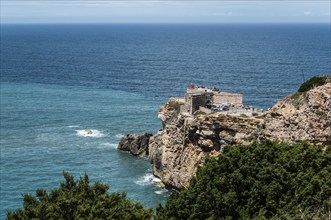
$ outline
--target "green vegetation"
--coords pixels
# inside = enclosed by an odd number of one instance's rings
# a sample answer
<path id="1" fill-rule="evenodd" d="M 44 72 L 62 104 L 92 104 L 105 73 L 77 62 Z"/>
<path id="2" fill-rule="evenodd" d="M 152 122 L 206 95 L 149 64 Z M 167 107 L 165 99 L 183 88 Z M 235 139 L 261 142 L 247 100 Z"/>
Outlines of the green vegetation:
<path id="1" fill-rule="evenodd" d="M 323 150 L 317 147 L 304 143 L 293 145 L 268 141 L 260 143 L 254 143 L 248 146 L 238 145 L 226 147 L 218 158 L 208 159 L 204 167 L 199 168 L 196 176 L 192 180 L 189 187 L 181 191 L 174 191 L 164 205 L 159 205 L 154 216 L 155 220 L 200 219 L 328 219 L 331 214 L 331 150 L 329 146 Z M 88 176 L 81 177 L 77 182 L 69 173 L 64 173 L 65 182 L 61 183 L 59 188 L 47 193 L 42 189 L 38 189 L 35 196 L 25 194 L 23 200 L 23 208 L 7 213 L 7 219 L 152 219 L 153 211 L 127 199 L 125 193 L 107 193 L 109 187 L 98 182 L 93 185 L 89 184 Z"/>
<path id="2" fill-rule="evenodd" d="M 36 192 L 36 197 L 25 193 L 23 200 L 23 208 L 12 212 L 7 212 L 7 219 L 79 219 L 151 219 L 153 213 L 152 209 L 145 209 L 141 204 L 128 200 L 125 193 L 107 193 L 109 186 L 98 182 L 93 185 L 90 185 L 88 175 L 83 176 L 76 182 L 71 174 L 64 172 L 65 182 L 62 182 L 59 189 L 52 190 L 49 194 L 43 189 L 38 189 Z"/>
<path id="3" fill-rule="evenodd" d="M 291 103 L 297 108 L 298 108 L 305 103 L 307 103 L 308 100 L 307 99 L 306 93 L 305 92 L 301 93 L 302 92 L 298 92 L 294 93 L 291 97 Z"/>
<path id="4" fill-rule="evenodd" d="M 326 84 L 327 82 L 328 77 L 331 77 L 329 76 L 324 75 L 320 76 L 317 76 L 313 77 L 302 84 L 298 90 L 298 92 L 294 93 L 291 97 L 291 101 L 293 105 L 297 107 L 297 108 L 306 102 L 307 102 L 306 92 L 318 86 L 320 86 Z"/>
<path id="5" fill-rule="evenodd" d="M 180 111 L 180 107 L 182 104 L 174 100 L 170 100 L 168 103 L 168 106 L 173 109 L 177 111 L 178 113 Z"/>
<path id="6" fill-rule="evenodd" d="M 313 77 L 302 84 L 298 90 L 298 92 L 306 92 L 318 86 L 320 86 L 326 84 L 327 76 L 317 76 Z"/>
<path id="7" fill-rule="evenodd" d="M 181 219 L 328 219 L 331 208 L 331 149 L 327 147 L 325 151 L 305 143 L 294 145 L 266 141 L 259 144 L 255 143 L 249 146 L 230 146 L 225 149 L 218 159 L 209 159 L 204 167 L 199 169 L 195 178 L 193 178 L 189 187 L 179 192 L 173 192 L 164 205 L 157 208 L 156 220 Z"/>

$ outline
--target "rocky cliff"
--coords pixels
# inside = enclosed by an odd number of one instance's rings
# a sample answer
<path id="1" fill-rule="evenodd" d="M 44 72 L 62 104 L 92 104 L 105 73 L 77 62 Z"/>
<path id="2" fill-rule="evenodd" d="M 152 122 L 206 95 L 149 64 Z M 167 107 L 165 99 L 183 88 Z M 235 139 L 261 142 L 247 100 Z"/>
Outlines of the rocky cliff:
<path id="1" fill-rule="evenodd" d="M 207 156 L 218 156 L 224 146 L 231 144 L 249 144 L 254 138 L 254 133 L 263 120 L 252 117 L 242 117 L 226 115 L 218 113 L 208 114 L 198 114 L 192 117 L 188 115 L 180 114 L 178 110 L 172 106 L 172 100 L 163 106 L 159 112 L 159 117 L 163 123 L 163 128 L 150 140 L 149 149 L 149 158 L 153 166 L 153 174 L 160 177 L 164 184 L 178 189 L 187 186 L 190 180 L 195 173 L 198 166 L 203 164 Z"/>
<path id="2" fill-rule="evenodd" d="M 263 123 L 259 133 L 260 138 L 265 138 L 273 140 L 285 141 L 291 143 L 306 140 L 311 143 L 317 145 L 330 145 L 331 143 L 331 82 L 324 85 L 303 93 L 296 93 L 288 96 L 276 103 L 267 113 L 264 117 Z"/>
<path id="3" fill-rule="evenodd" d="M 144 156 L 148 155 L 149 149 L 149 141 L 152 134 L 147 133 L 143 133 L 139 135 L 131 134 L 127 134 L 126 136 L 122 137 L 117 148 L 120 150 L 125 151 L 127 151 L 136 156 Z"/>
<path id="4" fill-rule="evenodd" d="M 304 140 L 317 145 L 331 145 L 331 103 L 330 99 L 331 91 L 331 82 L 324 85 L 303 93 L 297 93 L 286 97 L 280 101 L 264 114 L 257 117 L 249 117 L 230 115 L 220 113 L 204 114 L 200 112 L 192 116 L 179 113 L 179 103 L 173 100 L 167 102 L 164 106 L 160 108 L 159 117 L 162 121 L 163 127 L 154 137 L 150 138 L 149 147 L 149 158 L 152 164 L 154 175 L 160 177 L 164 184 L 179 189 L 188 186 L 190 180 L 195 174 L 197 167 L 203 165 L 205 160 L 208 156 L 214 157 L 220 154 L 224 146 L 235 144 L 248 144 L 255 140 L 259 140 L 265 138 L 282 141 L 293 142 Z"/>

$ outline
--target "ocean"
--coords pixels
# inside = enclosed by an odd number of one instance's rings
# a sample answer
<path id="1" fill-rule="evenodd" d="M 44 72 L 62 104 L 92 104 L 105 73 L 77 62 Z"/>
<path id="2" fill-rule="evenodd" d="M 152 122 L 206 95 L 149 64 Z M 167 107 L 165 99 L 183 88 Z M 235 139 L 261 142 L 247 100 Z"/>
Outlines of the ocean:
<path id="1" fill-rule="evenodd" d="M 154 207 L 165 200 L 169 192 L 154 185 L 151 166 L 146 158 L 138 158 L 116 149 L 119 139 L 127 133 L 156 132 L 162 127 L 157 117 L 158 108 L 171 97 L 183 95 L 190 82 L 200 85 L 215 87 L 225 91 L 241 92 L 244 97 L 244 104 L 265 109 L 269 108 L 278 100 L 290 93 L 295 92 L 303 81 L 320 74 L 330 74 L 331 62 L 330 24 L 164 24 L 160 25 L 142 24 L 40 24 L 22 25 L 18 24 L 1 24 L 1 113 L 1 165 L 0 218 L 5 219 L 6 210 L 13 210 L 22 206 L 22 193 L 34 193 L 37 188 L 44 188 L 50 190 L 59 186 L 63 171 L 69 171 L 77 178 L 87 172 L 92 182 L 99 181 L 110 185 L 110 192 L 127 192 L 128 197 L 140 202 L 148 207 Z M 84 132 L 87 128 L 94 130 L 94 134 L 87 137 Z"/>

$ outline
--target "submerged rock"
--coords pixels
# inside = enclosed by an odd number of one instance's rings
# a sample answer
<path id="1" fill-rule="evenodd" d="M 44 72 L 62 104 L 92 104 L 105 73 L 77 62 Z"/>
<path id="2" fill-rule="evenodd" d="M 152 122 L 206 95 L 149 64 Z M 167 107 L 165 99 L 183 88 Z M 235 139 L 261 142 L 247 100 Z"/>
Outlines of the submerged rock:
<path id="1" fill-rule="evenodd" d="M 128 151 L 132 154 L 136 156 L 144 156 L 148 155 L 149 149 L 149 142 L 150 138 L 154 135 L 147 133 L 143 133 L 138 135 L 132 134 L 127 134 L 126 136 L 122 137 L 117 148 L 120 150 L 124 151 Z"/>

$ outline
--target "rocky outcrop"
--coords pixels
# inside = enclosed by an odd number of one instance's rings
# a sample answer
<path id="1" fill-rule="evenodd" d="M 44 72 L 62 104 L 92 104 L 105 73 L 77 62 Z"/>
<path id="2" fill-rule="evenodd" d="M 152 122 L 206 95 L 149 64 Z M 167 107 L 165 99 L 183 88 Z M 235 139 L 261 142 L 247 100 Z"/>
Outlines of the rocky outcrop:
<path id="1" fill-rule="evenodd" d="M 260 133 L 259 131 L 260 138 L 265 138 L 273 140 L 285 141 L 292 143 L 305 140 L 313 144 L 325 146 L 326 145 L 331 145 L 331 82 L 324 85 L 317 87 L 305 93 L 296 93 L 288 96 L 281 100 L 270 109 L 265 116 Z"/>
<path id="2" fill-rule="evenodd" d="M 128 151 L 132 154 L 136 156 L 144 156 L 148 155 L 149 149 L 149 140 L 151 136 L 152 138 L 152 134 L 144 133 L 143 133 L 139 135 L 131 134 L 127 134 L 126 136 L 122 137 L 117 148 L 120 150 L 124 151 Z"/>
<path id="3" fill-rule="evenodd" d="M 188 185 L 189 181 L 195 173 L 197 168 L 203 164 L 206 157 L 211 156 L 213 157 L 219 155 L 223 147 L 230 144 L 248 144 L 253 140 L 252 135 L 261 123 L 261 119 L 226 115 L 217 113 L 205 115 L 203 114 L 192 117 L 188 115 L 179 114 L 177 110 L 171 107 L 169 101 L 165 106 L 160 109 L 159 116 L 163 123 L 163 127 L 150 141 L 149 158 L 153 166 L 153 173 L 160 178 L 167 185 L 176 188 L 182 188 Z"/>
<path id="4" fill-rule="evenodd" d="M 256 117 L 248 117 L 229 115 L 220 113 L 204 114 L 199 112 L 193 116 L 179 113 L 179 106 L 182 103 L 174 103 L 174 100 L 170 101 L 160 108 L 159 117 L 162 121 L 163 127 L 154 137 L 150 138 L 149 149 L 149 159 L 152 164 L 154 175 L 158 176 L 162 180 L 164 184 L 179 189 L 188 186 L 190 180 L 195 174 L 198 167 L 204 164 L 206 157 L 213 157 L 220 154 L 224 146 L 236 144 L 248 144 L 255 140 L 268 139 L 290 142 L 291 143 L 306 140 L 311 143 L 318 145 L 331 145 L 331 114 L 330 96 L 331 94 L 331 84 L 328 83 L 304 93 L 298 93 L 288 96 L 279 102 L 263 115 Z"/>
<path id="5" fill-rule="evenodd" d="M 268 139 L 292 143 L 299 142 L 304 140 L 316 145 L 321 146 L 331 145 L 331 78 L 327 78 L 327 83 L 306 92 L 292 94 L 279 101 L 269 110 L 261 115 L 253 117 L 249 117 L 241 115 L 231 115 L 220 112 L 208 114 L 201 112 L 197 112 L 193 115 L 185 113 L 180 113 L 180 107 L 183 103 L 178 100 L 172 99 L 160 108 L 158 117 L 162 122 L 162 129 L 154 136 L 145 133 L 140 135 L 129 134 L 121 139 L 118 149 L 131 152 L 134 155 L 142 156 L 149 155 L 149 159 L 152 164 L 153 174 L 160 178 L 165 185 L 179 189 L 188 186 L 190 180 L 195 174 L 198 167 L 203 165 L 207 157 L 216 157 L 221 153 L 224 146 L 236 144 L 247 144 L 264 139 Z"/>

